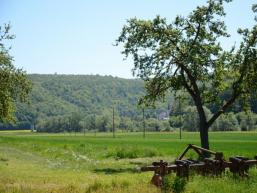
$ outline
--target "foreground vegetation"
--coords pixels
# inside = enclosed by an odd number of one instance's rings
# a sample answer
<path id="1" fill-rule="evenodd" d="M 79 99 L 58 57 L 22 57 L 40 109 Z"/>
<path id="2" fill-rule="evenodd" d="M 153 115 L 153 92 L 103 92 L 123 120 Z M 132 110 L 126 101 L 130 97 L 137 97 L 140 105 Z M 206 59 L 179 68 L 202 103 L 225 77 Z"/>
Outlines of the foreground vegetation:
<path id="1" fill-rule="evenodd" d="M 116 192 L 160 192 L 155 187 L 149 184 L 152 173 L 143 173 L 139 172 L 140 166 L 150 163 L 161 158 L 171 161 L 182 151 L 186 144 L 190 143 L 199 144 L 199 133 L 183 133 L 183 140 L 178 140 L 178 133 L 148 133 L 145 139 L 142 138 L 142 133 L 117 133 L 116 138 L 112 138 L 112 135 L 107 133 L 88 133 L 84 136 L 83 134 L 41 134 L 22 131 L 17 132 L 2 132 L 0 134 L 0 192 L 7 193 L 13 192 L 24 193 L 36 192 L 37 193 L 54 192 L 59 193 Z M 185 192 L 192 193 L 218 192 L 220 193 L 245 192 L 254 193 L 257 185 L 257 171 L 254 167 L 250 172 L 251 177 L 248 179 L 243 179 L 226 174 L 222 177 L 210 177 L 192 176 L 186 186 Z M 253 132 L 249 133 L 234 132 L 232 133 L 210 133 L 211 147 L 214 150 L 224 151 L 226 159 L 231 155 L 243 155 L 251 157 L 257 154 L 257 133 Z"/>

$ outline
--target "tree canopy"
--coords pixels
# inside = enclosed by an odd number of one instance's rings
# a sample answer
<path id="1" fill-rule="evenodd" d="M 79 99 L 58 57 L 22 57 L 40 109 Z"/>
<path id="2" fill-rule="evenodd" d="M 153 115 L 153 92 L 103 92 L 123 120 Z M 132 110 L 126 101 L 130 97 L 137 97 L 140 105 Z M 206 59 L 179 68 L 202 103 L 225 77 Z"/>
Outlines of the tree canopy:
<path id="1" fill-rule="evenodd" d="M 10 29 L 10 25 L 8 23 L 2 27 L 0 25 L 0 122 L 10 121 L 14 121 L 13 113 L 15 110 L 15 100 L 19 100 L 23 102 L 26 100 L 31 89 L 31 83 L 26 76 L 26 72 L 21 69 L 15 68 L 13 64 L 13 59 L 9 53 L 10 48 L 6 48 L 4 44 L 5 41 L 10 40 L 14 38 L 14 36 L 9 34 Z"/>
<path id="2" fill-rule="evenodd" d="M 184 90 L 189 93 L 193 100 L 199 116 L 199 127 L 202 147 L 209 148 L 208 129 L 220 115 L 226 111 L 236 100 L 241 99 L 247 103 L 250 96 L 256 92 L 257 87 L 256 83 L 257 77 L 257 52 L 256 48 L 257 38 L 257 27 L 256 23 L 251 29 L 238 29 L 238 33 L 243 37 L 238 46 L 234 46 L 229 50 L 224 49 L 221 44 L 221 37 L 223 41 L 231 36 L 228 33 L 223 19 L 225 15 L 224 4 L 232 0 L 209 0 L 206 5 L 199 6 L 186 17 L 178 16 L 172 22 L 168 22 L 166 18 L 158 16 L 152 20 L 143 20 L 135 18 L 128 20 L 117 40 L 117 44 L 125 45 L 122 53 L 127 57 L 132 56 L 134 63 L 134 67 L 133 71 L 135 75 L 145 80 L 147 93 L 140 102 L 149 105 L 164 97 L 168 91 L 175 91 Z M 219 106 L 218 110 L 213 113 L 212 117 L 207 118 L 203 105 L 214 104 Z M 230 92 L 226 100 L 220 100 L 224 92 Z M 257 12 L 256 5 L 253 5 L 253 11 Z"/>

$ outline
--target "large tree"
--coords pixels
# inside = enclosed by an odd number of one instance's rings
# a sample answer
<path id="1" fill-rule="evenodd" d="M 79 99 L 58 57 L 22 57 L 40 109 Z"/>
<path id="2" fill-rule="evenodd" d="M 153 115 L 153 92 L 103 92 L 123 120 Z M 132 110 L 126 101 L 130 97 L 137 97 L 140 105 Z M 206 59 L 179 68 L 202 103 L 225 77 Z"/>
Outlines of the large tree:
<path id="1" fill-rule="evenodd" d="M 9 53 L 10 48 L 5 48 L 7 47 L 3 44 L 7 42 L 6 41 L 14 38 L 14 36 L 9 34 L 10 28 L 10 24 L 5 25 L 0 27 L 0 122 L 5 122 L 14 120 L 13 112 L 15 111 L 15 101 L 18 100 L 25 102 L 31 89 L 31 83 L 26 76 L 26 72 L 21 69 L 15 68 L 13 64 L 13 59 Z"/>
<path id="2" fill-rule="evenodd" d="M 136 18 L 130 19 L 124 27 L 117 41 L 117 45 L 120 44 L 124 45 L 124 49 L 122 53 L 127 57 L 132 56 L 134 63 L 134 67 L 133 71 L 135 75 L 145 80 L 147 93 L 140 102 L 147 104 L 153 104 L 155 101 L 163 98 L 168 91 L 175 91 L 184 90 L 189 93 L 193 100 L 199 116 L 199 126 L 201 142 L 201 146 L 208 149 L 209 148 L 208 129 L 220 115 L 224 113 L 236 100 L 243 99 L 246 103 L 250 95 L 256 91 L 257 87 L 257 54 L 256 46 L 257 24 L 250 29 L 239 29 L 238 32 L 242 37 L 241 42 L 228 50 L 222 47 L 220 41 L 225 42 L 230 35 L 227 33 L 226 26 L 222 19 L 225 15 L 223 4 L 231 0 L 209 0 L 206 5 L 199 6 L 186 17 L 177 16 L 173 22 L 169 23 L 166 19 L 159 16 L 152 20 L 141 20 Z M 208 120 L 203 106 L 213 103 L 219 105 L 219 109 Z M 229 91 L 230 95 L 225 101 L 221 101 L 220 97 L 223 93 Z M 256 6 L 253 6 L 253 11 L 256 12 Z"/>

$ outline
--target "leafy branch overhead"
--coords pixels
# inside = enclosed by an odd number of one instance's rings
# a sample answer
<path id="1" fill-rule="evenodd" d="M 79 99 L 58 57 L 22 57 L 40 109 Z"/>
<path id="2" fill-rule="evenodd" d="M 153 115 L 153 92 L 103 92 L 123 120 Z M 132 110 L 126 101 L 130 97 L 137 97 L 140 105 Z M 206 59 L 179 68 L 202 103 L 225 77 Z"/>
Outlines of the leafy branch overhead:
<path id="1" fill-rule="evenodd" d="M 186 17 L 178 16 L 170 24 L 166 19 L 159 16 L 152 20 L 142 20 L 135 18 L 128 20 L 117 40 L 117 44 L 124 44 L 123 54 L 127 57 L 132 55 L 134 62 L 133 74 L 146 81 L 146 87 L 147 93 L 140 102 L 146 104 L 154 104 L 155 101 L 163 98 L 168 91 L 173 91 L 186 90 L 191 96 L 197 108 L 197 110 L 207 128 L 230 106 L 239 98 L 248 99 L 250 95 L 256 91 L 257 87 L 255 83 L 257 80 L 256 72 L 257 68 L 257 56 L 256 43 L 257 27 L 256 23 L 251 29 L 239 29 L 238 33 L 242 36 L 242 40 L 238 46 L 234 46 L 229 50 L 225 50 L 219 40 L 231 37 L 228 33 L 223 19 L 226 14 L 222 5 L 230 0 L 223 1 L 209 0 L 205 6 L 199 6 Z M 207 120 L 203 109 L 204 105 L 212 104 L 213 103 L 217 104 L 221 107 L 213 116 L 210 120 Z M 225 101 L 221 101 L 220 97 L 224 92 L 230 90 L 232 95 Z M 256 5 L 253 5 L 253 11 L 256 12 Z"/>
<path id="2" fill-rule="evenodd" d="M 127 56 L 132 54 L 135 64 L 134 73 L 141 78 L 147 81 L 147 87 L 148 95 L 144 98 L 148 101 L 155 101 L 158 97 L 162 97 L 171 88 L 176 91 L 184 88 L 194 97 L 201 96 L 203 105 L 214 101 L 218 102 L 218 95 L 229 88 L 233 89 L 233 98 L 240 94 L 246 94 L 255 89 L 256 85 L 252 84 L 256 78 L 254 72 L 256 68 L 256 36 L 257 30 L 256 25 L 251 29 L 239 29 L 238 32 L 244 37 L 237 51 L 234 46 L 231 50 L 227 51 L 222 48 L 218 40 L 222 37 L 229 37 L 224 22 L 220 20 L 225 14 L 222 6 L 222 2 L 211 1 L 207 6 L 199 7 L 186 18 L 177 16 L 173 23 L 168 24 L 166 19 L 158 16 L 152 21 L 148 20 L 131 19 L 123 29 L 117 43 L 124 43 L 124 49 L 123 53 Z"/>
<path id="3" fill-rule="evenodd" d="M 16 99 L 22 101 L 22 102 L 26 101 L 28 95 L 31 89 L 31 82 L 27 78 L 24 70 L 15 68 L 13 64 L 12 65 L 13 59 L 9 54 L 10 47 L 7 49 L 4 44 L 5 41 L 13 39 L 15 35 L 10 35 L 9 30 L 10 32 L 10 26 L 11 25 L 7 24 L 3 27 L 0 26 L 0 122 L 9 121 L 14 120 L 13 115 L 15 108 L 14 102 Z"/>

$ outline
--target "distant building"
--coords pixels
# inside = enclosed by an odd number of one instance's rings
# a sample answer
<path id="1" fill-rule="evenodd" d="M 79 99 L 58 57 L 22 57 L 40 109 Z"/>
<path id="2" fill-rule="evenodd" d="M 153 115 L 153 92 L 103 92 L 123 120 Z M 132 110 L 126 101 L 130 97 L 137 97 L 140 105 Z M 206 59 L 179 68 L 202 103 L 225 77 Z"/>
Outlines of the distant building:
<path id="1" fill-rule="evenodd" d="M 169 119 L 169 117 L 171 110 L 166 110 L 168 111 L 164 111 L 160 113 L 157 117 L 159 120 L 165 120 Z"/>

